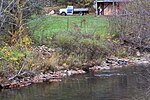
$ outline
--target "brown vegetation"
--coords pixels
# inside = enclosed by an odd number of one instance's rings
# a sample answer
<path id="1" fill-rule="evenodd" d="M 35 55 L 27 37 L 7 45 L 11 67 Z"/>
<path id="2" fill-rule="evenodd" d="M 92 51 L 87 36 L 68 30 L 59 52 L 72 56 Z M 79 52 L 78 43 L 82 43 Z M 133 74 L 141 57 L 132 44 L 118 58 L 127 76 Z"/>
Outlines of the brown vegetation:
<path id="1" fill-rule="evenodd" d="M 134 1 L 128 4 L 125 10 L 126 12 L 125 14 L 113 17 L 111 22 L 112 22 L 111 32 L 113 33 L 115 37 L 119 37 L 121 44 L 123 44 L 127 45 L 132 48 L 136 50 L 136 49 L 142 51 L 150 51 L 150 32 L 150 14 L 150 10 L 149 5 L 150 7 L 150 1 L 148 0 L 134 0 Z"/>

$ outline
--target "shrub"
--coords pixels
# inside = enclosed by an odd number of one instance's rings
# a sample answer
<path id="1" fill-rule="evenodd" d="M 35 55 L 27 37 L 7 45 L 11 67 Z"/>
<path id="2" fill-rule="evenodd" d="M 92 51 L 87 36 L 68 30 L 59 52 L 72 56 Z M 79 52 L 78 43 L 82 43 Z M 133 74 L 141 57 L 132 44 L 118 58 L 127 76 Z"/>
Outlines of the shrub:
<path id="1" fill-rule="evenodd" d="M 17 46 L 6 46 L 0 49 L 0 58 L 1 56 L 0 64 L 0 69 L 1 69 L 0 71 L 6 73 L 4 74 L 11 72 L 15 74 L 18 73 L 19 69 L 21 72 L 21 68 L 23 70 L 28 69 L 28 67 L 29 67 L 31 63 L 30 62 L 31 57 L 32 59 L 31 53 L 29 49 L 19 45 L 15 45 Z"/>
<path id="2" fill-rule="evenodd" d="M 94 34 L 87 34 L 89 33 L 83 34 L 73 33 L 70 33 L 66 34 L 58 34 L 53 38 L 52 42 L 53 46 L 57 48 L 61 48 L 61 51 L 68 54 L 69 56 L 69 54 L 73 54 L 77 56 L 81 56 L 84 59 L 89 59 L 87 60 L 95 59 L 99 59 L 100 57 L 104 57 L 108 55 L 109 53 L 109 51 L 107 45 L 105 45 L 104 41 L 100 38 L 95 37 Z"/>
<path id="3" fill-rule="evenodd" d="M 51 41 L 54 43 L 52 44 L 56 46 L 54 47 L 60 47 L 62 50 L 63 51 L 67 53 L 68 53 L 74 49 L 74 45 L 76 41 L 75 42 L 75 37 L 70 35 L 71 34 L 58 34 L 58 36 L 57 34 L 54 40 L 55 41 Z"/>

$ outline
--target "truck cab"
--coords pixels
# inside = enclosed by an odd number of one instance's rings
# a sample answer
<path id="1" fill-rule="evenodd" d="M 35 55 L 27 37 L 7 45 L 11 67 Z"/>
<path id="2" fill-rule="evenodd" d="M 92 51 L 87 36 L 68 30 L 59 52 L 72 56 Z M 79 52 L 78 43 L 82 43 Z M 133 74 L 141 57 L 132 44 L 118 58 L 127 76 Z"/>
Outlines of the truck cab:
<path id="1" fill-rule="evenodd" d="M 73 6 L 66 6 L 68 7 L 64 9 L 60 9 L 59 12 L 59 14 L 63 16 L 69 15 L 73 15 Z"/>

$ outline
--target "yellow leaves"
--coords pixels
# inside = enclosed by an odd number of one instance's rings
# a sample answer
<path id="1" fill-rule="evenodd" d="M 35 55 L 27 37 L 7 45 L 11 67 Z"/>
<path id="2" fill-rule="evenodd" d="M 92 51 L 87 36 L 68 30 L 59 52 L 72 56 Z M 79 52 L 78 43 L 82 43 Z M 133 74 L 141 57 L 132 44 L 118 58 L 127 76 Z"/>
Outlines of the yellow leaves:
<path id="1" fill-rule="evenodd" d="M 23 37 L 22 42 L 24 45 L 30 45 L 31 44 L 31 40 L 27 35 Z"/>
<path id="2" fill-rule="evenodd" d="M 35 64 L 31 64 L 31 67 L 35 67 Z"/>
<path id="3" fill-rule="evenodd" d="M 22 60 L 25 56 L 29 54 L 30 53 L 26 51 L 29 51 L 25 49 L 21 50 L 19 50 L 23 48 L 19 47 L 15 46 L 11 47 L 7 46 L 9 47 L 6 46 L 2 48 L 1 51 L 1 55 L 4 60 L 12 62 L 15 61 Z"/>
<path id="4" fill-rule="evenodd" d="M 26 55 L 25 54 L 17 52 L 12 52 L 12 56 L 11 54 L 12 57 L 10 57 L 10 60 L 15 61 L 22 59 L 24 59 L 22 58 Z"/>
<path id="5" fill-rule="evenodd" d="M 6 46 L 5 47 L 1 49 L 1 51 L 2 55 L 1 55 L 3 59 L 7 59 L 11 54 L 12 53 L 8 50 Z"/>
<path id="6" fill-rule="evenodd" d="M 13 71 L 17 71 L 19 70 L 21 66 L 25 66 L 24 69 L 27 68 L 28 68 L 32 65 L 33 61 L 30 49 L 26 48 L 23 48 L 25 47 L 18 45 L 14 45 L 16 46 L 6 46 L 2 48 L 0 48 L 0 58 L 2 58 L 2 60 L 0 60 L 0 65 L 4 67 L 6 67 L 10 69 L 13 69 Z M 24 63 L 28 63 L 24 65 L 23 65 Z"/>
<path id="7" fill-rule="evenodd" d="M 13 57 L 11 58 L 10 59 L 10 60 L 15 61 L 19 60 L 18 59 L 14 57 Z"/>

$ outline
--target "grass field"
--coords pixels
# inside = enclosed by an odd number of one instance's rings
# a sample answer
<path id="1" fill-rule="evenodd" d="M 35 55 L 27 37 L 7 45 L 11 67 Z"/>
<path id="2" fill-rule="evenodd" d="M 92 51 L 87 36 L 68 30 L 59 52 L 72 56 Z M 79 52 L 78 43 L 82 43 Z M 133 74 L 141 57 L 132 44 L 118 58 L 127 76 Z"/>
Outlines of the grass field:
<path id="1" fill-rule="evenodd" d="M 84 16 L 69 16 L 65 17 L 59 16 L 45 16 L 41 18 L 36 18 L 38 19 L 30 24 L 31 28 L 35 27 L 36 25 L 37 27 L 37 28 L 34 32 L 34 34 L 39 35 L 43 34 L 44 35 L 49 35 L 53 34 L 58 33 L 69 31 L 80 31 L 82 33 L 94 33 L 92 32 L 104 35 L 107 33 L 108 26 L 108 22 L 107 22 L 106 18 L 102 17 Z"/>
<path id="2" fill-rule="evenodd" d="M 43 41 L 43 38 L 47 38 L 53 36 L 55 34 L 65 34 L 69 32 L 77 32 L 83 34 L 87 34 L 85 33 L 92 34 L 96 34 L 102 36 L 100 37 L 104 37 L 108 35 L 108 22 L 106 18 L 104 17 L 85 16 L 45 16 L 41 18 L 39 18 L 35 17 L 36 20 L 31 23 L 30 22 L 30 27 L 32 31 L 33 29 L 32 35 L 34 38 L 35 39 L 38 41 L 40 40 Z M 34 28 L 35 26 L 35 30 Z"/>

